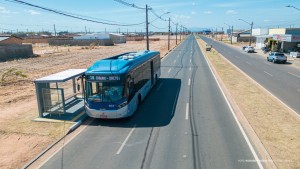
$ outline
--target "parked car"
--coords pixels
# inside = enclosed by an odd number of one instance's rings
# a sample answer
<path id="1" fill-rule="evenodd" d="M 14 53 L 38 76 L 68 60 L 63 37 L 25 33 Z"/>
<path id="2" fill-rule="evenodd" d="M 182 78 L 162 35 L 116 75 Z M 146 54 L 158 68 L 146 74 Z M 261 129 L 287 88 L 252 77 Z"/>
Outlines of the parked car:
<path id="1" fill-rule="evenodd" d="M 267 61 L 270 61 L 274 63 L 278 63 L 280 62 L 285 64 L 287 60 L 287 57 L 283 54 L 285 53 L 275 52 L 271 52 L 267 57 Z"/>
<path id="2" fill-rule="evenodd" d="M 246 46 L 244 49 L 245 52 L 250 53 L 250 52 L 252 53 L 256 52 L 255 51 L 254 47 L 250 46 Z"/>

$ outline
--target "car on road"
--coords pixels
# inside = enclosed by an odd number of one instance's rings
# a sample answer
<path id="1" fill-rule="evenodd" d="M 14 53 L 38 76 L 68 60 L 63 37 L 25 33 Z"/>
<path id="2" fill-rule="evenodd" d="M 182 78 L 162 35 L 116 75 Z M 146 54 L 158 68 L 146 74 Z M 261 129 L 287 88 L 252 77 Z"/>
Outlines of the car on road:
<path id="1" fill-rule="evenodd" d="M 267 57 L 267 61 L 270 61 L 274 63 L 283 63 L 285 64 L 287 60 L 287 57 L 283 54 L 285 53 L 275 52 L 271 52 Z"/>
<path id="2" fill-rule="evenodd" d="M 256 52 L 255 51 L 254 47 L 250 46 L 244 46 L 243 48 L 245 52 L 250 53 L 250 52 L 252 53 Z"/>

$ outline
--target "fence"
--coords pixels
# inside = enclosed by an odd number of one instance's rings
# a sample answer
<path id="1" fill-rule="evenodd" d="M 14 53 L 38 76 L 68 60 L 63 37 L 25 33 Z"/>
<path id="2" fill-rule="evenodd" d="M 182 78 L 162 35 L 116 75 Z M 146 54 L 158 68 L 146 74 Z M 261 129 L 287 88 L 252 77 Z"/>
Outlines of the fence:
<path id="1" fill-rule="evenodd" d="M 56 46 L 62 46 L 66 45 L 73 46 L 88 46 L 92 45 L 97 46 L 112 46 L 114 44 L 112 40 L 110 39 L 104 39 L 86 40 L 78 40 L 62 39 L 49 39 L 49 45 Z"/>

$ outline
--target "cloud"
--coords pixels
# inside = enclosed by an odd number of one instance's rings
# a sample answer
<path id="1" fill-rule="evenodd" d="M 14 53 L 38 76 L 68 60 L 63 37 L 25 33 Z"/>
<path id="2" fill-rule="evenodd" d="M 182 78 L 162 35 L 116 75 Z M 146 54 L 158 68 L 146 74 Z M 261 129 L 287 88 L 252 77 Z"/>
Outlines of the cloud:
<path id="1" fill-rule="evenodd" d="M 40 15 L 42 13 L 32 10 L 26 10 L 24 11 L 32 15 Z"/>
<path id="2" fill-rule="evenodd" d="M 265 22 L 269 22 L 271 20 L 266 19 L 262 20 Z"/>
<path id="3" fill-rule="evenodd" d="M 11 13 L 11 11 L 6 9 L 5 7 L 0 6 L 0 13 L 5 14 Z"/>
<path id="4" fill-rule="evenodd" d="M 218 4 L 214 4 L 213 6 L 225 8 L 228 7 L 233 7 L 239 5 L 236 3 L 216 3 Z"/>
<path id="5" fill-rule="evenodd" d="M 210 11 L 204 11 L 203 13 L 209 15 L 213 13 Z"/>
<path id="6" fill-rule="evenodd" d="M 197 13 L 195 11 L 191 11 L 191 15 L 195 15 Z"/>
<path id="7" fill-rule="evenodd" d="M 228 15 L 234 15 L 238 14 L 238 12 L 234 10 L 227 10 L 226 13 Z"/>

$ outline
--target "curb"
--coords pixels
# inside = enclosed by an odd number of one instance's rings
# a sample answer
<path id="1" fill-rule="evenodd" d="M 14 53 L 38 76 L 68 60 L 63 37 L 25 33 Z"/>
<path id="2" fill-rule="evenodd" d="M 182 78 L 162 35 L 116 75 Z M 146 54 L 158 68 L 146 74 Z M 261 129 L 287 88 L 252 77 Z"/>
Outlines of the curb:
<path id="1" fill-rule="evenodd" d="M 31 160 L 22 167 L 22 169 L 26 169 L 36 161 L 43 155 L 53 147 L 59 142 L 63 139 L 69 134 L 79 127 L 82 123 L 83 122 L 87 119 L 87 116 L 84 116 L 83 118 L 70 127 L 68 131 L 67 130 L 66 134 L 50 145 L 41 152 Z"/>

